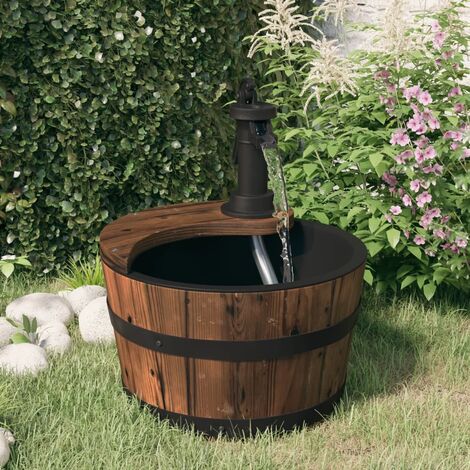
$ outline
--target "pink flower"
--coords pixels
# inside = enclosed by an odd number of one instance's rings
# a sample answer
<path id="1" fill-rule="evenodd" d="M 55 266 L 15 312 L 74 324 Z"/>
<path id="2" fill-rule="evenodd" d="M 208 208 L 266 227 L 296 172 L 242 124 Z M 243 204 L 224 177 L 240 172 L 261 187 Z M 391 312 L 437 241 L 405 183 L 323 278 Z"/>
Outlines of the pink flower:
<path id="1" fill-rule="evenodd" d="M 446 239 L 446 234 L 443 229 L 438 228 L 433 231 L 433 235 L 438 238 L 443 240 Z"/>
<path id="2" fill-rule="evenodd" d="M 447 139 L 451 139 L 457 142 L 462 141 L 463 139 L 463 135 L 461 132 L 457 131 L 446 131 L 444 134 L 444 138 Z"/>
<path id="3" fill-rule="evenodd" d="M 403 233 L 406 239 L 409 239 L 410 234 L 409 230 L 404 230 Z"/>
<path id="4" fill-rule="evenodd" d="M 437 20 L 433 20 L 431 23 L 431 31 L 433 32 L 437 32 L 441 31 L 441 28 L 439 22 Z"/>
<path id="5" fill-rule="evenodd" d="M 417 235 L 416 235 L 413 240 L 416 245 L 424 245 L 425 243 L 425 238 L 423 236 Z"/>
<path id="6" fill-rule="evenodd" d="M 440 123 L 438 119 L 433 116 L 431 116 L 428 121 L 428 124 L 431 130 L 439 129 L 440 127 Z"/>
<path id="7" fill-rule="evenodd" d="M 433 102 L 431 95 L 428 91 L 422 91 L 418 94 L 417 99 L 418 101 L 425 106 Z"/>
<path id="8" fill-rule="evenodd" d="M 420 181 L 417 179 L 410 181 L 410 189 L 415 193 L 419 191 L 420 187 Z"/>
<path id="9" fill-rule="evenodd" d="M 462 92 L 460 87 L 453 87 L 450 91 L 448 95 L 450 97 L 459 96 L 457 95 L 462 95 Z"/>
<path id="10" fill-rule="evenodd" d="M 464 148 L 463 151 L 463 153 L 462 157 L 465 158 L 470 158 L 470 149 L 468 148 Z"/>
<path id="11" fill-rule="evenodd" d="M 457 150 L 460 146 L 461 145 L 457 142 L 452 142 L 450 146 L 451 149 L 453 150 Z"/>
<path id="12" fill-rule="evenodd" d="M 423 208 L 426 203 L 430 203 L 432 200 L 432 196 L 426 191 L 424 191 L 424 192 L 418 195 L 416 199 L 417 206 Z"/>
<path id="13" fill-rule="evenodd" d="M 374 79 L 382 79 L 386 80 L 391 77 L 391 73 L 387 70 L 384 69 L 379 71 L 374 74 Z"/>
<path id="14" fill-rule="evenodd" d="M 421 218 L 419 222 L 420 226 L 427 230 L 429 226 L 432 222 L 432 217 L 430 217 L 426 212 Z"/>
<path id="15" fill-rule="evenodd" d="M 463 103 L 458 103 L 454 105 L 454 112 L 458 114 L 463 112 L 465 109 L 465 107 Z"/>
<path id="16" fill-rule="evenodd" d="M 427 137 L 423 136 L 420 137 L 420 138 L 415 141 L 415 143 L 418 147 L 418 148 L 422 149 L 426 147 L 429 143 L 429 139 Z"/>
<path id="17" fill-rule="evenodd" d="M 453 57 L 454 53 L 455 52 L 450 50 L 448 51 L 444 51 L 442 54 L 442 58 L 445 60 L 447 60 Z"/>
<path id="18" fill-rule="evenodd" d="M 406 101 L 410 101 L 411 98 L 416 98 L 421 91 L 420 87 L 416 85 L 411 87 L 403 89 L 403 96 L 405 97 Z"/>
<path id="19" fill-rule="evenodd" d="M 420 129 L 423 124 L 423 120 L 422 120 L 420 115 L 419 114 L 415 114 L 409 121 L 408 119 L 407 126 L 408 128 L 415 132 Z"/>
<path id="20" fill-rule="evenodd" d="M 397 145 L 397 144 L 403 147 L 410 143 L 410 139 L 408 135 L 404 129 L 399 129 L 393 133 L 390 142 L 393 145 Z"/>
<path id="21" fill-rule="evenodd" d="M 385 218 L 387 222 L 391 223 L 392 221 L 392 216 L 389 214 L 385 214 L 384 217 Z"/>
<path id="22" fill-rule="evenodd" d="M 435 158 L 436 156 L 436 151 L 433 146 L 428 146 L 424 151 L 423 155 L 425 160 L 429 160 Z"/>
<path id="23" fill-rule="evenodd" d="M 402 198 L 403 203 L 405 207 L 411 207 L 412 205 L 412 201 L 411 197 L 407 194 L 405 194 Z"/>
<path id="24" fill-rule="evenodd" d="M 440 221 L 441 224 L 445 224 L 450 220 L 450 216 L 448 215 L 444 216 L 443 216 Z"/>
<path id="25" fill-rule="evenodd" d="M 440 208 L 434 208 L 430 209 L 426 212 L 428 213 L 430 217 L 435 218 L 437 218 L 441 216 L 441 212 Z"/>
<path id="26" fill-rule="evenodd" d="M 397 89 L 397 86 L 395 84 L 387 83 L 386 86 L 387 91 L 390 93 L 395 93 Z"/>
<path id="27" fill-rule="evenodd" d="M 397 182 L 398 182 L 396 177 L 387 172 L 385 172 L 382 177 L 383 180 L 388 184 L 393 187 L 394 186 L 396 186 Z"/>
<path id="28" fill-rule="evenodd" d="M 418 148 L 416 148 L 414 153 L 416 162 L 419 164 L 423 163 L 424 159 L 424 154 L 422 150 Z"/>
<path id="29" fill-rule="evenodd" d="M 433 41 L 433 44 L 436 49 L 441 49 L 442 46 L 446 38 L 446 33 L 442 31 L 439 31 L 435 33 Z"/>
<path id="30" fill-rule="evenodd" d="M 425 249 L 425 254 L 430 257 L 435 257 L 436 254 L 434 250 L 429 249 Z"/>
<path id="31" fill-rule="evenodd" d="M 450 246 L 450 250 L 455 254 L 459 253 L 460 250 L 459 249 L 455 244 L 453 244 Z"/>
<path id="32" fill-rule="evenodd" d="M 399 206 L 391 206 L 390 208 L 390 212 L 394 215 L 399 215 L 402 211 L 401 207 Z"/>
<path id="33" fill-rule="evenodd" d="M 405 163 L 407 159 L 411 158 L 413 156 L 413 152 L 410 150 L 406 150 L 395 157 L 395 161 L 400 164 L 404 164 Z"/>
<path id="34" fill-rule="evenodd" d="M 415 131 L 417 135 L 421 135 L 427 132 L 428 128 L 427 127 L 423 122 Z"/>
<path id="35" fill-rule="evenodd" d="M 466 248 L 467 246 L 467 240 L 465 238 L 461 237 L 456 237 L 455 242 L 456 246 L 460 248 Z"/>
<path id="36" fill-rule="evenodd" d="M 422 168 L 422 169 L 425 174 L 429 174 L 432 173 L 436 175 L 441 175 L 443 167 L 441 165 L 437 164 L 433 165 L 430 165 Z"/>

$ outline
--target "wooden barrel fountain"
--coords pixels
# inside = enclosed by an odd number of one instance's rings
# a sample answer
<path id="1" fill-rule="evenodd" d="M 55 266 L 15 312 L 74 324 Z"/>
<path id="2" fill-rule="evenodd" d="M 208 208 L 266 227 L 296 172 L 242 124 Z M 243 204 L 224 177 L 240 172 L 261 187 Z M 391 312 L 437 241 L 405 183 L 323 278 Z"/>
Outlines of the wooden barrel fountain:
<path id="1" fill-rule="evenodd" d="M 124 388 L 159 415 L 179 425 L 190 425 L 208 434 L 226 433 L 237 435 L 271 427 L 285 429 L 316 421 L 332 410 L 343 392 L 352 330 L 358 314 L 366 254 L 365 246 L 353 236 L 334 227 L 296 219 L 290 233 L 297 280 L 288 284 L 262 285 L 249 248 L 249 235 L 263 235 L 271 259 L 276 269 L 280 270 L 280 245 L 274 218 L 244 218 L 230 217 L 222 213 L 220 201 L 161 207 L 127 215 L 106 226 L 101 234 L 100 246 L 108 293 L 109 312 L 115 332 Z"/>

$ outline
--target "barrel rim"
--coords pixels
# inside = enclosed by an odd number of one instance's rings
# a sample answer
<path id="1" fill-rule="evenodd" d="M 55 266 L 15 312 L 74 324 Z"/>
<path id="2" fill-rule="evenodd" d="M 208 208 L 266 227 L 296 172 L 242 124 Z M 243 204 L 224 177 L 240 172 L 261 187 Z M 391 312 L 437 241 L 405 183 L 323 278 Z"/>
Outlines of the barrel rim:
<path id="1" fill-rule="evenodd" d="M 173 289 L 188 291 L 223 293 L 253 293 L 274 292 L 307 287 L 331 281 L 345 276 L 356 270 L 366 263 L 367 255 L 367 251 L 364 243 L 355 236 L 350 233 L 335 226 L 323 224 L 315 221 L 295 219 L 296 221 L 305 224 L 311 224 L 321 228 L 345 239 L 353 247 L 353 254 L 348 262 L 338 268 L 329 271 L 326 275 L 322 274 L 289 283 L 282 283 L 271 285 L 217 285 L 197 284 L 173 281 L 155 277 L 133 270 L 125 274 L 115 270 L 102 256 L 102 262 L 108 266 L 112 271 L 116 272 L 125 277 L 147 284 L 160 286 Z"/>

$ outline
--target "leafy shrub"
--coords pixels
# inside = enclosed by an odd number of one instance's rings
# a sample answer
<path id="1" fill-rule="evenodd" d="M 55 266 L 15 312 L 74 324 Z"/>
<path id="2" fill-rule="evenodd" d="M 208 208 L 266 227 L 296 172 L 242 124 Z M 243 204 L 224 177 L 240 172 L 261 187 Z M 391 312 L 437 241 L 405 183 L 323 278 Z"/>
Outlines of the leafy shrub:
<path id="1" fill-rule="evenodd" d="M 376 51 L 360 52 L 349 60 L 338 54 L 338 44 L 322 39 L 310 45 L 291 43 L 288 50 L 269 37 L 259 49 L 266 75 L 271 80 L 267 94 L 274 97 L 281 110 L 276 126 L 281 147 L 290 162 L 286 166 L 291 201 L 297 216 L 316 219 L 352 231 L 365 242 L 369 252 L 369 265 L 364 278 L 380 292 L 388 288 L 395 290 L 417 285 L 430 300 L 439 284 L 451 285 L 468 291 L 470 274 L 468 237 L 470 214 L 468 130 L 469 88 L 461 81 L 469 71 L 464 62 L 464 54 L 468 47 L 468 39 L 458 8 L 463 2 L 455 1 L 447 8 L 418 21 L 409 29 L 403 28 L 403 12 L 389 11 L 381 45 Z"/>
<path id="2" fill-rule="evenodd" d="M 10 252 L 27 255 L 35 267 L 47 271 L 62 264 L 71 254 L 76 258 L 95 252 L 98 233 L 105 223 L 121 214 L 153 205 L 220 197 L 230 175 L 231 123 L 222 104 L 233 97 L 235 86 L 250 64 L 243 51 L 242 38 L 255 30 L 256 15 L 252 11 L 261 1 L 249 6 L 242 0 L 187 1 L 105 0 L 9 0 L 0 3 L 0 236 Z"/>

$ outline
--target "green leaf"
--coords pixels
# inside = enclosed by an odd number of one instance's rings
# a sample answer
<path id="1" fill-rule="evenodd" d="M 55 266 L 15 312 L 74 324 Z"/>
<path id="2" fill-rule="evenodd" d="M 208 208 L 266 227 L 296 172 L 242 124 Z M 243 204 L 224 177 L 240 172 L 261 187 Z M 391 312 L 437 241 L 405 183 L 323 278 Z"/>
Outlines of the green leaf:
<path id="1" fill-rule="evenodd" d="M 284 139 L 286 141 L 290 139 L 301 132 L 301 129 L 297 128 L 295 128 L 290 130 L 285 134 Z"/>
<path id="2" fill-rule="evenodd" d="M 387 115 L 383 112 L 373 112 L 372 115 L 374 118 L 382 124 L 384 124 L 385 123 L 387 119 Z"/>
<path id="3" fill-rule="evenodd" d="M 318 221 L 324 224 L 329 224 L 329 220 L 326 214 L 322 212 L 318 212 L 314 211 L 313 213 L 312 211 L 312 216 Z"/>
<path id="4" fill-rule="evenodd" d="M 13 272 L 14 271 L 14 267 L 13 263 L 6 263 L 0 265 L 0 269 L 3 274 L 6 278 L 9 278 Z"/>
<path id="5" fill-rule="evenodd" d="M 19 332 L 15 332 L 17 333 L 12 334 L 10 338 L 10 340 L 13 344 L 30 343 L 30 341 L 28 337 L 27 337 L 23 334 Z"/>
<path id="6" fill-rule="evenodd" d="M 55 98 L 49 95 L 47 95 L 44 99 L 45 102 L 51 104 L 55 102 Z"/>
<path id="7" fill-rule="evenodd" d="M 337 142 L 333 142 L 333 143 L 328 144 L 327 149 L 328 155 L 332 158 L 337 154 L 339 149 L 339 145 Z"/>
<path id="8" fill-rule="evenodd" d="M 374 153 L 368 156 L 371 163 L 374 168 L 377 168 L 380 163 L 382 162 L 383 158 L 382 154 L 380 153 Z"/>
<path id="9" fill-rule="evenodd" d="M 378 253 L 384 248 L 384 245 L 382 243 L 378 242 L 369 242 L 365 244 L 371 257 L 373 257 Z"/>
<path id="10" fill-rule="evenodd" d="M 374 276 L 370 270 L 365 270 L 364 275 L 364 280 L 367 284 L 371 286 L 373 283 Z"/>
<path id="11" fill-rule="evenodd" d="M 397 270 L 397 274 L 396 275 L 397 279 L 400 279 L 411 271 L 413 270 L 413 266 L 409 265 L 403 265 Z"/>
<path id="12" fill-rule="evenodd" d="M 15 115 L 17 114 L 16 107 L 12 101 L 6 100 L 0 100 L 0 106 L 7 112 L 13 116 L 17 116 Z"/>
<path id="13" fill-rule="evenodd" d="M 37 321 L 36 317 L 34 317 L 31 324 L 31 333 L 36 333 L 37 331 L 38 324 Z"/>
<path id="14" fill-rule="evenodd" d="M 417 258 L 421 260 L 422 254 L 420 248 L 413 246 L 409 246 L 408 249 L 408 251 L 414 255 Z"/>
<path id="15" fill-rule="evenodd" d="M 315 150 L 315 144 L 309 144 L 305 149 L 302 156 L 304 158 L 306 158 L 312 154 Z"/>
<path id="16" fill-rule="evenodd" d="M 395 249 L 400 239 L 400 231 L 397 230 L 393 228 L 392 228 L 386 231 L 387 238 L 391 247 Z"/>
<path id="17" fill-rule="evenodd" d="M 311 177 L 316 171 L 317 169 L 317 165 L 312 163 L 308 163 L 303 165 L 303 169 L 307 177 Z"/>
<path id="18" fill-rule="evenodd" d="M 375 217 L 371 217 L 368 221 L 368 224 L 370 232 L 373 233 L 377 230 L 381 223 L 381 221 L 380 219 Z"/>
<path id="19" fill-rule="evenodd" d="M 401 289 L 403 289 L 415 282 L 416 278 L 415 276 L 411 275 L 407 276 L 406 276 L 401 283 Z"/>
<path id="20" fill-rule="evenodd" d="M 23 327 L 27 334 L 28 332 L 28 335 L 31 331 L 31 325 L 30 320 L 27 316 L 23 314 L 22 317 Z"/>
<path id="21" fill-rule="evenodd" d="M 425 285 L 424 284 L 423 292 L 425 296 L 428 301 L 431 300 L 434 295 L 436 291 L 436 285 L 433 283 L 429 283 Z"/>

